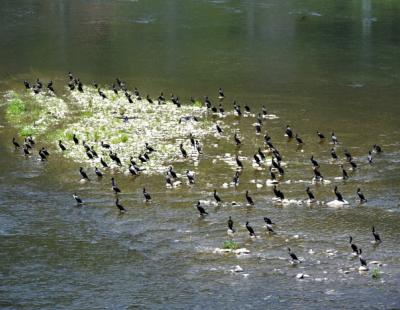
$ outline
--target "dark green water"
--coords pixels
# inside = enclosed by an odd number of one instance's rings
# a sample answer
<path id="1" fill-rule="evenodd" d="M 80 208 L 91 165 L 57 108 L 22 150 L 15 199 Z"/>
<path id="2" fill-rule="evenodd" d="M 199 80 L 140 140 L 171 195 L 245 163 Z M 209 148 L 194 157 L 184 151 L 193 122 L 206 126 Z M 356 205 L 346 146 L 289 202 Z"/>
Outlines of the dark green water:
<path id="1" fill-rule="evenodd" d="M 0 151 L 0 306 L 5 309 L 182 308 L 315 308 L 400 308 L 399 209 L 400 186 L 399 141 L 400 4 L 395 1 L 74 1 L 9 1 L 0 3 L 0 90 L 23 90 L 22 79 L 54 79 L 56 89 L 64 87 L 68 70 L 78 74 L 85 84 L 94 80 L 110 85 L 117 76 L 126 80 L 130 88 L 136 87 L 155 96 L 161 91 L 178 94 L 182 98 L 209 96 L 215 100 L 218 88 L 223 87 L 227 96 L 224 105 L 228 111 L 234 99 L 257 110 L 264 104 L 281 118 L 263 123 L 288 163 L 286 179 L 293 183 L 280 186 L 289 199 L 303 199 L 305 185 L 295 181 L 312 179 L 309 157 L 313 153 L 323 166 L 324 175 L 331 180 L 340 174 L 340 168 L 329 163 L 329 143 L 319 145 L 314 131 L 319 130 L 327 135 L 334 129 L 342 144 L 337 153 L 343 158 L 343 147 L 349 148 L 360 168 L 345 182 L 335 182 L 351 205 L 342 209 L 290 205 L 282 208 L 273 205 L 271 187 L 256 188 L 249 180 L 266 178 L 266 173 L 253 171 L 248 160 L 238 189 L 223 189 L 220 185 L 231 180 L 234 171 L 221 161 L 211 162 L 218 154 L 235 153 L 232 137 L 234 128 L 240 128 L 244 141 L 242 155 L 251 157 L 263 138 L 254 136 L 254 118 L 227 117 L 224 121 L 231 126 L 217 149 L 210 146 L 216 139 L 205 140 L 204 155 L 198 167 L 185 163 L 174 165 L 182 173 L 188 168 L 196 170 L 198 177 L 196 186 L 167 190 L 161 177 L 141 177 L 135 180 L 117 174 L 119 185 L 124 189 L 123 202 L 129 210 L 123 217 L 117 214 L 108 181 L 96 181 L 82 186 L 78 182 L 78 165 L 60 157 L 50 144 L 54 156 L 45 164 L 13 152 L 10 141 L 17 133 L 4 119 L 1 106 Z M 193 205 L 198 199 L 210 199 L 215 186 L 225 201 L 244 201 L 244 192 L 249 188 L 256 203 L 254 208 L 225 206 L 207 208 L 211 216 L 200 220 Z M 339 270 L 359 266 L 358 260 L 350 258 L 348 239 L 350 233 L 368 261 L 377 260 L 383 263 L 379 280 L 372 279 L 371 272 L 342 274 Z M 226 221 L 230 214 L 238 230 L 234 239 L 252 252 L 244 258 L 211 253 L 226 240 Z M 306 142 L 302 152 L 282 136 L 285 124 L 290 124 Z M 381 145 L 385 153 L 376 157 L 374 166 L 367 165 L 366 156 L 373 143 Z M 331 185 L 311 187 L 318 198 L 325 201 L 333 199 Z M 277 236 L 264 234 L 262 216 L 270 216 L 277 224 Z M 287 245 L 305 261 L 295 268 L 288 263 Z M 141 189 L 144 184 L 152 192 L 154 202 L 148 206 L 142 203 Z M 376 226 L 384 242 L 375 248 L 371 243 L 371 225 Z M 360 207 L 354 202 L 356 187 L 361 187 L 369 201 Z M 89 203 L 77 209 L 70 195 L 76 191 Z M 247 219 L 261 237 L 251 241 L 244 227 Z M 236 265 L 240 265 L 248 276 L 229 272 Z M 311 277 L 299 281 L 294 277 L 302 271 Z M 327 249 L 338 251 L 332 256 L 327 255 Z"/>

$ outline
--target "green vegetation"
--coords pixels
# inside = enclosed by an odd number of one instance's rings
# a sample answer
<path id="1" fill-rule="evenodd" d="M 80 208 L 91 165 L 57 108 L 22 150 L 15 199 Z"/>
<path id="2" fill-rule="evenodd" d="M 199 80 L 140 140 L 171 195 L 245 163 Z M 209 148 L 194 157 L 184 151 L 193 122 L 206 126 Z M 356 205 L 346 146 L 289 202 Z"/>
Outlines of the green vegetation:
<path id="1" fill-rule="evenodd" d="M 379 279 L 381 275 L 379 268 L 375 268 L 372 270 L 372 274 L 371 275 L 373 279 Z"/>
<path id="2" fill-rule="evenodd" d="M 73 140 L 73 133 L 69 131 L 66 131 L 65 134 L 66 139 L 69 140 Z"/>
<path id="3" fill-rule="evenodd" d="M 226 240 L 225 242 L 224 240 L 223 248 L 226 249 L 235 250 L 239 248 L 240 247 L 239 244 L 232 240 Z"/>
<path id="4" fill-rule="evenodd" d="M 193 106 L 199 107 L 203 107 L 203 103 L 201 101 L 197 100 L 195 100 L 195 103 L 194 101 Z"/>
<path id="5" fill-rule="evenodd" d="M 23 137 L 33 136 L 37 133 L 37 129 L 32 126 L 31 126 L 27 125 L 29 126 L 25 126 L 19 131 L 19 135 Z"/>
<path id="6" fill-rule="evenodd" d="M 124 133 L 120 134 L 120 136 L 112 140 L 112 143 L 115 144 L 121 143 L 125 143 L 127 142 L 129 138 L 128 134 Z"/>
<path id="7" fill-rule="evenodd" d="M 8 117 L 12 119 L 16 119 L 20 116 L 26 111 L 26 107 L 25 103 L 21 100 L 17 94 L 14 94 L 12 99 L 9 104 L 6 111 Z"/>

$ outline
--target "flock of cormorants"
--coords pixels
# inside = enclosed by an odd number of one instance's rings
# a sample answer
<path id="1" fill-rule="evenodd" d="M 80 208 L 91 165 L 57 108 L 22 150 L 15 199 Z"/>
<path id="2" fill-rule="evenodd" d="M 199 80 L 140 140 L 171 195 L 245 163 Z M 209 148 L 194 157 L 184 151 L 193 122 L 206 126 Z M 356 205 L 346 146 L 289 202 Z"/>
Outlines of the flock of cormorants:
<path id="1" fill-rule="evenodd" d="M 277 187 L 285 172 L 282 164 L 282 155 L 272 143 L 269 134 L 265 131 L 264 140 L 265 149 L 258 148 L 253 157 L 253 167 L 260 167 L 266 164 L 266 154 L 272 157 L 269 167 L 270 178 L 266 183 L 273 186 L 274 200 L 278 203 L 285 203 L 285 194 Z M 112 89 L 115 94 L 123 92 L 128 102 L 133 103 L 132 97 L 137 100 L 143 100 L 136 88 L 131 93 L 127 88 L 125 82 L 117 78 L 116 83 L 112 85 Z M 204 97 L 204 105 L 211 113 L 224 115 L 225 111 L 221 103 L 225 96 L 221 87 L 218 91 L 218 97 L 220 101 L 218 108 L 213 104 L 208 97 Z M 75 77 L 69 71 L 68 76 L 68 87 L 72 91 L 84 92 L 84 87 L 79 78 Z M 359 257 L 361 266 L 359 270 L 368 270 L 366 261 L 362 256 L 362 249 L 353 243 L 353 238 L 349 235 L 349 241 L 352 252 Z M 320 166 L 312 154 L 310 159 L 314 176 L 313 183 L 324 182 L 325 180 L 320 171 Z M 179 177 L 171 165 L 166 174 L 166 186 L 173 187 L 180 183 Z M 43 83 L 38 78 L 32 86 L 28 81 L 24 79 L 24 85 L 27 90 L 31 89 L 35 94 L 46 91 Z M 101 141 L 100 147 L 109 151 L 109 157 L 117 166 L 122 166 L 121 161 L 116 153 L 112 151 L 112 145 Z M 264 118 L 269 114 L 264 105 L 261 112 L 256 117 L 255 129 L 258 136 L 261 132 Z M 127 209 L 121 204 L 117 194 L 121 192 L 113 176 L 111 182 L 112 190 L 115 194 L 115 204 L 121 213 Z M 232 186 L 238 186 L 243 164 L 237 154 L 235 158 L 237 168 L 231 183 Z M 137 157 L 140 162 L 145 163 L 150 160 L 150 155 L 156 150 L 146 142 L 144 148 L 144 152 Z M 300 148 L 304 143 L 299 134 L 295 134 L 288 124 L 284 133 L 288 140 L 295 139 Z M 30 136 L 25 138 L 22 147 L 24 155 L 30 155 L 35 143 L 34 139 Z M 335 132 L 331 132 L 332 147 L 330 153 L 333 161 L 339 160 L 336 151 L 336 146 L 340 143 Z M 333 191 L 337 199 L 331 202 L 331 206 L 342 206 L 348 204 L 339 191 L 336 185 Z M 100 158 L 92 145 L 91 147 L 83 140 L 81 143 L 84 148 L 89 159 Z M 245 113 L 250 113 L 251 109 L 247 104 L 242 113 L 241 106 L 234 100 L 233 105 L 235 117 L 240 117 Z M 142 169 L 131 156 L 128 170 L 133 175 L 139 175 Z M 379 154 L 383 150 L 376 143 L 368 153 L 367 159 L 369 164 L 373 164 L 373 154 Z M 347 162 L 352 170 L 356 169 L 357 165 L 349 151 L 345 148 L 344 153 Z M 200 143 L 190 133 L 189 137 L 191 145 L 201 154 L 202 150 Z M 201 218 L 209 215 L 199 199 L 196 206 Z M 269 233 L 275 233 L 273 228 L 274 224 L 270 218 L 264 217 L 266 228 Z M 307 203 L 312 204 L 317 202 L 311 189 L 307 186 L 306 191 L 308 198 Z M 286 248 L 293 264 L 301 262 L 290 247 Z M 43 146 L 39 151 L 40 160 L 48 160 L 49 152 Z M 189 184 L 195 184 L 195 173 L 187 169 L 186 176 Z M 228 234 L 232 235 L 236 231 L 231 216 L 229 216 L 228 225 Z M 232 138 L 238 149 L 242 143 L 241 137 L 236 132 Z M 356 193 L 361 204 L 368 201 L 358 187 Z M 245 226 L 251 237 L 256 237 L 256 233 L 247 220 Z M 374 226 L 372 226 L 372 233 L 376 244 L 380 243 L 381 239 Z M 98 91 L 99 96 L 103 99 L 107 99 L 106 94 L 100 89 L 98 84 L 94 81 L 93 85 Z M 248 206 L 253 206 L 254 202 L 247 189 L 245 195 Z M 181 142 L 179 150 L 183 158 L 188 158 L 188 153 Z M 151 196 L 143 186 L 143 194 L 145 202 L 151 202 Z M 213 196 L 217 205 L 223 203 L 215 188 Z M 162 92 L 156 100 L 156 104 L 164 104 L 166 100 Z M 81 166 L 79 172 L 83 180 L 91 180 Z M 171 94 L 171 100 L 177 107 L 181 106 L 179 98 Z M 52 80 L 46 84 L 48 92 L 55 94 Z M 342 175 L 341 179 L 345 180 L 350 177 L 341 163 Z M 316 131 L 321 144 L 327 139 L 323 133 Z M 99 168 L 95 166 L 95 174 L 101 179 L 104 174 Z M 85 202 L 74 192 L 73 197 L 79 205 Z M 67 148 L 60 139 L 57 144 L 63 153 Z M 101 156 L 100 161 L 103 168 L 109 168 L 109 164 Z M 215 129 L 218 134 L 223 134 L 223 129 L 215 122 Z M 15 137 L 11 140 L 16 149 L 21 148 Z M 80 146 L 79 138 L 74 133 L 73 138 L 75 145 Z M 155 104 L 150 96 L 146 95 L 147 104 Z M 195 102 L 192 96 L 190 101 Z"/>

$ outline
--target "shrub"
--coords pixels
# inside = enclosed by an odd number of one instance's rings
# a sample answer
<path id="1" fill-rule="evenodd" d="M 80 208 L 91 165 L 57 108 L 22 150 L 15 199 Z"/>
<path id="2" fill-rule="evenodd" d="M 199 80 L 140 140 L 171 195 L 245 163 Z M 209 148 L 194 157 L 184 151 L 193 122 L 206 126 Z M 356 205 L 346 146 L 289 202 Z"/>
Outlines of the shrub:
<path id="1" fill-rule="evenodd" d="M 224 240 L 223 248 L 225 249 L 229 249 L 234 250 L 239 248 L 239 245 L 234 241 L 230 240 L 226 240 L 225 242 Z"/>

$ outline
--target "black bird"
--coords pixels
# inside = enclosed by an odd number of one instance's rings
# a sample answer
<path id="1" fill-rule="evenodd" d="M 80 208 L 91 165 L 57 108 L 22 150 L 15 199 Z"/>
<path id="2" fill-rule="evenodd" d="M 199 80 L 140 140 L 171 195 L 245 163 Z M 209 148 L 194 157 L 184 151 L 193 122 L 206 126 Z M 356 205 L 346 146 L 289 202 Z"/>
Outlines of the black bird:
<path id="1" fill-rule="evenodd" d="M 90 147 L 86 142 L 84 139 L 82 142 L 82 144 L 84 147 L 86 151 L 86 152 L 90 152 L 91 151 Z"/>
<path id="2" fill-rule="evenodd" d="M 372 152 L 370 150 L 368 153 L 368 158 L 367 156 L 369 164 L 373 164 Z"/>
<path id="3" fill-rule="evenodd" d="M 78 91 L 80 92 L 84 92 L 83 89 L 83 85 L 81 81 L 78 81 Z"/>
<path id="4" fill-rule="evenodd" d="M 332 132 L 331 137 L 333 144 L 335 145 L 339 144 L 339 143 L 336 136 L 334 132 Z"/>
<path id="5" fill-rule="evenodd" d="M 128 100 L 129 103 L 133 103 L 133 101 L 130 94 L 126 92 L 125 91 L 125 95 Z"/>
<path id="6" fill-rule="evenodd" d="M 50 155 L 48 151 L 43 147 L 41 149 L 42 153 L 46 156 L 49 156 Z"/>
<path id="7" fill-rule="evenodd" d="M 361 204 L 367 202 L 367 200 L 364 195 L 361 191 L 361 190 L 359 187 L 357 190 L 357 194 L 360 200 L 360 202 Z"/>
<path id="8" fill-rule="evenodd" d="M 220 134 L 224 132 L 223 131 L 221 127 L 217 124 L 216 123 L 216 128 L 218 133 Z"/>
<path id="9" fill-rule="evenodd" d="M 146 142 L 145 145 L 145 147 L 149 153 L 155 152 L 155 149 L 152 147 Z"/>
<path id="10" fill-rule="evenodd" d="M 240 158 L 239 160 L 238 155 L 236 155 L 236 162 L 239 168 L 242 169 L 243 167 L 242 161 L 240 161 Z"/>
<path id="11" fill-rule="evenodd" d="M 257 152 L 254 156 L 253 154 L 253 157 L 257 165 L 258 164 L 260 167 L 261 165 L 261 158 L 260 160 L 259 156 Z"/>
<path id="12" fill-rule="evenodd" d="M 373 145 L 373 149 L 374 149 L 376 153 L 381 153 L 382 151 L 382 149 L 379 145 L 375 144 Z"/>
<path id="13" fill-rule="evenodd" d="M 93 156 L 91 152 L 90 151 L 86 151 L 86 154 L 88 158 L 92 160 L 93 158 Z"/>
<path id="14" fill-rule="evenodd" d="M 310 201 L 314 201 L 315 200 L 315 196 L 314 195 L 311 191 L 309 187 L 307 187 L 306 190 L 306 192 L 308 196 Z"/>
<path id="15" fill-rule="evenodd" d="M 73 140 L 76 146 L 77 145 L 79 144 L 79 141 L 75 134 L 73 134 Z"/>
<path id="16" fill-rule="evenodd" d="M 177 175 L 175 171 L 174 171 L 172 166 L 170 166 L 168 172 L 168 173 L 172 178 L 176 179 L 177 177 Z"/>
<path id="17" fill-rule="evenodd" d="M 249 235 L 252 237 L 256 237 L 256 235 L 252 227 L 250 226 L 248 220 L 246 223 L 246 227 L 249 232 Z"/>
<path id="18" fill-rule="evenodd" d="M 234 139 L 237 146 L 241 145 L 241 141 L 238 136 L 236 132 L 234 135 Z"/>
<path id="19" fill-rule="evenodd" d="M 349 178 L 347 173 L 343 166 L 344 165 L 340 165 L 340 166 L 342 170 L 342 176 L 343 180 L 347 180 Z"/>
<path id="20" fill-rule="evenodd" d="M 227 224 L 228 222 L 228 228 L 231 233 L 234 233 L 235 231 L 235 229 L 233 227 L 233 219 L 232 221 L 231 217 L 230 215 Z"/>
<path id="21" fill-rule="evenodd" d="M 268 133 L 269 132 L 265 131 L 264 140 L 264 141 L 268 146 L 272 148 L 273 147 L 272 143 L 271 146 L 269 145 L 271 138 Z"/>
<path id="22" fill-rule="evenodd" d="M 161 92 L 158 98 L 159 101 L 164 102 L 165 102 L 165 98 L 163 94 L 163 92 Z"/>
<path id="23" fill-rule="evenodd" d="M 375 228 L 376 227 L 372 226 L 372 233 L 374 237 L 375 241 L 375 243 L 379 243 L 382 242 L 382 241 L 379 235 L 375 230 Z"/>
<path id="24" fill-rule="evenodd" d="M 200 201 L 198 201 L 197 204 L 197 209 L 199 212 L 201 217 L 202 216 L 208 215 L 208 211 L 207 213 L 204 208 L 200 205 Z"/>
<path id="25" fill-rule="evenodd" d="M 320 139 L 320 141 L 324 140 L 325 138 L 325 137 L 321 132 L 317 131 L 317 134 Z"/>
<path id="26" fill-rule="evenodd" d="M 297 133 L 296 133 L 295 137 L 297 142 L 299 145 L 303 144 L 303 140 L 299 137 Z"/>
<path id="27" fill-rule="evenodd" d="M 32 146 L 29 142 L 27 138 L 24 139 L 24 144 L 23 144 L 26 148 L 31 149 L 32 149 Z"/>
<path id="28" fill-rule="evenodd" d="M 257 152 L 258 152 L 259 157 L 263 160 L 265 160 L 266 157 L 265 156 L 260 147 L 259 147 Z"/>
<path id="29" fill-rule="evenodd" d="M 220 114 L 223 115 L 224 115 L 224 111 L 225 112 L 223 108 L 221 102 L 219 105 L 219 109 L 218 109 Z"/>
<path id="30" fill-rule="evenodd" d="M 25 146 L 27 145 L 24 145 L 23 150 L 25 156 L 30 155 L 29 149 Z"/>
<path id="31" fill-rule="evenodd" d="M 114 177 L 112 177 L 111 180 L 112 185 L 112 189 L 115 193 L 116 194 L 121 192 L 121 191 L 117 185 L 116 184 Z"/>
<path id="32" fill-rule="evenodd" d="M 199 141 L 197 140 L 195 140 L 196 149 L 198 153 L 198 154 L 202 154 L 202 147 Z"/>
<path id="33" fill-rule="evenodd" d="M 31 86 L 27 80 L 24 80 L 23 82 L 26 89 L 30 89 L 31 87 Z"/>
<path id="34" fill-rule="evenodd" d="M 90 180 L 87 175 L 85 171 L 84 171 L 82 167 L 80 167 L 79 171 L 83 179 L 85 179 L 89 181 L 90 181 Z"/>
<path id="35" fill-rule="evenodd" d="M 262 112 L 263 116 L 266 116 L 268 114 L 267 110 L 263 104 L 262 108 Z"/>
<path id="36" fill-rule="evenodd" d="M 101 96 L 103 100 L 106 99 L 107 99 L 107 97 L 104 92 L 99 89 L 98 90 L 98 94 Z"/>
<path id="37" fill-rule="evenodd" d="M 181 153 L 184 158 L 188 158 L 186 157 L 188 156 L 186 151 L 183 147 L 183 146 L 182 142 L 179 146 Z"/>
<path id="38" fill-rule="evenodd" d="M 32 145 L 35 145 L 35 142 L 31 136 L 29 136 L 25 139 Z"/>
<path id="39" fill-rule="evenodd" d="M 256 124 L 255 127 L 256 133 L 258 136 L 261 132 L 261 125 L 260 124 Z"/>
<path id="40" fill-rule="evenodd" d="M 223 88 L 219 88 L 218 92 L 219 94 L 219 98 L 222 99 L 225 97 L 224 94 L 223 90 L 221 89 Z"/>
<path id="41" fill-rule="evenodd" d="M 43 161 L 47 160 L 46 154 L 44 152 L 42 148 L 41 150 L 38 151 L 40 152 L 38 152 L 41 159 L 41 161 Z"/>
<path id="42" fill-rule="evenodd" d="M 335 186 L 334 191 L 334 192 L 336 196 L 338 201 L 344 202 L 343 196 L 341 194 L 338 190 L 337 186 Z"/>
<path id="43" fill-rule="evenodd" d="M 147 190 L 143 187 L 143 194 L 145 198 L 146 202 L 150 202 L 151 201 L 151 197 L 149 193 L 145 191 Z"/>
<path id="44" fill-rule="evenodd" d="M 80 197 L 76 195 L 76 192 L 75 194 L 74 192 L 73 197 L 77 203 L 78 204 L 83 204 L 83 202 L 81 198 Z"/>
<path id="45" fill-rule="evenodd" d="M 195 182 L 194 176 L 195 177 L 194 173 L 188 170 L 186 172 L 187 179 L 188 177 L 189 184 L 194 184 Z"/>
<path id="46" fill-rule="evenodd" d="M 173 186 L 173 182 L 167 172 L 166 179 L 166 186 L 174 187 Z"/>
<path id="47" fill-rule="evenodd" d="M 120 211 L 122 214 L 122 212 L 126 212 L 126 210 L 119 202 L 119 198 L 116 198 L 115 204 Z"/>
<path id="48" fill-rule="evenodd" d="M 95 172 L 97 176 L 101 178 L 102 176 L 103 178 L 103 174 L 96 166 L 95 168 Z"/>
<path id="49" fill-rule="evenodd" d="M 20 148 L 20 144 L 16 141 L 15 137 L 13 137 L 12 142 L 15 148 L 15 149 Z"/>
<path id="50" fill-rule="evenodd" d="M 42 89 L 43 88 L 43 84 L 39 79 L 38 77 L 36 81 L 36 86 L 38 89 Z"/>
<path id="51" fill-rule="evenodd" d="M 361 265 L 361 266 L 366 267 L 367 267 L 367 263 L 366 259 L 362 258 L 361 253 L 362 255 L 362 250 L 360 247 L 358 251 L 357 255 L 358 254 Z"/>
<path id="52" fill-rule="evenodd" d="M 118 93 L 118 90 L 115 84 L 113 84 L 112 87 L 113 90 L 115 95 L 119 94 Z"/>
<path id="53" fill-rule="evenodd" d="M 349 236 L 349 241 L 351 248 L 354 253 L 358 254 L 358 247 L 353 243 L 352 242 L 353 239 L 352 236 Z"/>
<path id="54" fill-rule="evenodd" d="M 284 194 L 278 189 L 277 188 L 275 185 L 273 188 L 273 191 L 276 197 L 282 200 L 284 199 Z"/>
<path id="55" fill-rule="evenodd" d="M 221 199 L 217 193 L 216 189 L 214 189 L 214 195 L 213 193 L 214 198 L 218 204 L 222 203 L 222 200 Z"/>
<path id="56" fill-rule="evenodd" d="M 102 140 L 101 142 L 101 146 L 104 148 L 109 149 L 110 148 L 110 144 L 104 143 Z"/>
<path id="57" fill-rule="evenodd" d="M 248 203 L 248 204 L 253 205 L 254 205 L 254 201 L 253 201 L 252 197 L 249 196 L 249 192 L 247 189 L 246 192 L 245 196 Z"/>
<path id="58" fill-rule="evenodd" d="M 233 178 L 232 183 L 235 185 L 233 186 L 238 186 L 239 182 L 239 179 L 240 175 L 239 171 L 236 171 L 236 172 Z"/>
<path id="59" fill-rule="evenodd" d="M 192 134 L 191 132 L 189 135 L 189 139 L 192 147 L 195 147 L 195 139 L 193 135 Z"/>
<path id="60" fill-rule="evenodd" d="M 61 140 L 60 139 L 58 144 L 61 150 L 64 151 L 66 150 L 66 147 L 63 145 Z"/>
<path id="61" fill-rule="evenodd" d="M 72 92 L 75 88 L 75 83 L 72 81 L 71 80 L 68 84 L 68 86 Z"/>
<path id="62" fill-rule="evenodd" d="M 234 109 L 236 113 L 237 116 L 241 116 L 242 114 L 240 107 L 240 105 L 236 105 L 235 103 Z"/>
<path id="63" fill-rule="evenodd" d="M 154 101 L 150 98 L 149 94 L 147 94 L 146 99 L 148 102 L 148 103 L 152 104 L 153 102 Z"/>
<path id="64" fill-rule="evenodd" d="M 289 125 L 287 125 L 286 128 L 285 133 L 288 137 L 289 139 L 293 138 L 293 132 Z"/>
<path id="65" fill-rule="evenodd" d="M 354 159 L 350 159 L 349 163 L 351 166 L 354 171 L 357 167 L 357 164 L 352 160 Z"/>
<path id="66" fill-rule="evenodd" d="M 96 151 L 95 152 L 93 145 L 90 149 L 91 152 L 94 158 L 98 158 L 98 155 Z"/>
<path id="67" fill-rule="evenodd" d="M 251 111 L 249 106 L 247 105 L 245 105 L 244 108 L 247 113 L 250 113 Z"/>
<path id="68" fill-rule="evenodd" d="M 103 167 L 104 168 L 108 168 L 108 164 L 102 159 L 104 158 L 100 158 L 100 161 Z"/>
<path id="69" fill-rule="evenodd" d="M 207 95 L 205 98 L 205 102 L 204 102 L 206 107 L 208 108 L 206 109 L 210 109 L 212 105 L 211 101 L 209 99 Z"/>
<path id="70" fill-rule="evenodd" d="M 338 157 L 334 148 L 332 148 L 330 154 L 331 152 L 331 157 L 334 159 L 338 159 Z"/>
<path id="71" fill-rule="evenodd" d="M 147 160 L 141 153 L 138 157 L 138 158 L 142 163 L 146 163 L 147 161 Z"/>
<path id="72" fill-rule="evenodd" d="M 344 149 L 344 154 L 346 157 L 347 161 L 351 161 L 352 160 L 352 156 L 347 149 Z"/>
<path id="73" fill-rule="evenodd" d="M 53 87 L 53 81 L 52 80 L 48 82 L 47 87 L 51 92 L 55 93 L 55 91 Z"/>
<path id="74" fill-rule="evenodd" d="M 311 162 L 314 167 L 319 167 L 319 166 L 318 162 L 314 159 L 313 154 L 310 159 Z"/>
<path id="75" fill-rule="evenodd" d="M 269 225 L 272 225 L 276 223 L 273 223 L 271 219 L 267 217 L 265 217 L 263 218 L 265 223 Z"/>
<path id="76" fill-rule="evenodd" d="M 300 261 L 297 257 L 295 253 L 293 253 L 291 249 L 288 247 L 287 250 L 288 248 L 288 252 L 291 258 L 293 263 L 299 263 Z"/>
<path id="77" fill-rule="evenodd" d="M 96 81 L 93 81 L 93 86 L 97 89 L 98 89 L 98 85 Z"/>
<path id="78" fill-rule="evenodd" d="M 135 166 L 132 164 L 131 164 L 128 169 L 131 174 L 134 175 L 139 175 L 140 173 L 140 172 L 137 168 L 136 170 L 136 166 Z"/>

